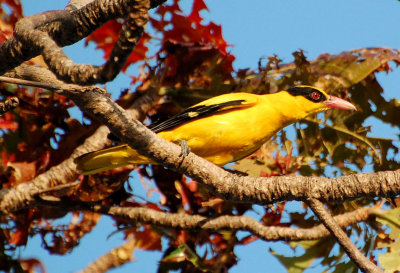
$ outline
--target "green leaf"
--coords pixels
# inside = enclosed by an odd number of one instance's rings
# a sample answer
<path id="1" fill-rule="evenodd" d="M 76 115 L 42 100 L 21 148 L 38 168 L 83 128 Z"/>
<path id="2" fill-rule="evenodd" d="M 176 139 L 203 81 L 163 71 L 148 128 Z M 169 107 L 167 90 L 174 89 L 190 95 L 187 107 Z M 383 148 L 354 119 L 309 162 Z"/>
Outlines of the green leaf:
<path id="1" fill-rule="evenodd" d="M 165 262 L 172 262 L 176 263 L 178 262 L 182 262 L 186 260 L 185 248 L 181 246 L 180 246 L 171 252 L 160 261 Z"/>
<path id="2" fill-rule="evenodd" d="M 295 248 L 300 245 L 305 251 L 303 255 L 293 257 L 289 257 L 281 255 L 271 249 L 269 250 L 271 254 L 275 256 L 286 269 L 287 269 L 288 273 L 299 273 L 310 267 L 314 260 L 322 255 L 325 255 L 327 249 L 329 254 L 330 249 L 329 244 L 327 248 L 322 248 L 321 243 L 326 240 L 316 240 L 314 241 L 309 241 L 291 242 L 290 245 L 291 247 Z"/>
<path id="3" fill-rule="evenodd" d="M 336 55 L 323 54 L 316 59 L 312 64 L 313 70 L 321 74 L 320 80 L 324 80 L 323 75 L 329 75 L 343 87 L 349 87 L 361 81 L 375 71 L 381 68 L 387 69 L 386 65 L 389 61 L 400 62 L 399 52 L 395 49 L 381 48 L 365 48 L 348 51 L 346 51 Z M 332 81 L 332 78 L 328 80 Z"/>
<path id="4" fill-rule="evenodd" d="M 268 173 L 271 171 L 270 170 L 267 165 L 261 163 L 255 160 L 247 158 L 245 158 L 237 162 L 233 166 L 234 169 L 241 172 L 246 173 L 251 176 L 256 177 L 260 176 L 260 173 L 263 171 Z"/>
<path id="5" fill-rule="evenodd" d="M 392 241 L 387 243 L 381 243 L 377 246 L 381 248 L 387 247 L 387 252 L 383 254 L 378 254 L 379 262 L 384 268 L 386 272 L 393 272 L 400 271 L 400 263 L 399 259 L 400 255 L 400 240 L 398 239 L 400 236 L 400 227 L 399 223 L 400 215 L 400 208 L 390 210 L 383 214 L 377 214 L 377 221 L 390 227 L 391 232 L 389 236 Z"/>
<path id="6" fill-rule="evenodd" d="M 188 261 L 192 263 L 196 268 L 203 272 L 208 272 L 209 268 L 204 264 L 202 260 L 187 244 L 183 243 L 176 248 L 176 249 L 172 251 L 161 260 L 161 262 L 168 263 L 179 263 L 184 261 Z"/>
<path id="7" fill-rule="evenodd" d="M 337 264 L 335 268 L 331 273 L 357 273 L 358 271 L 358 267 L 352 262 L 350 261 L 346 263 L 341 263 Z"/>
<path id="8" fill-rule="evenodd" d="M 308 252 L 298 257 L 287 257 L 279 254 L 274 251 L 275 250 L 269 249 L 270 253 L 275 256 L 286 269 L 287 269 L 288 273 L 300 273 L 304 271 L 306 269 L 310 267 L 310 266 L 316 258 L 314 254 L 315 253 Z"/>
<path id="9" fill-rule="evenodd" d="M 330 125 L 314 118 L 305 118 L 306 121 L 312 122 L 330 128 L 334 130 L 348 135 L 353 137 L 358 140 L 366 144 L 372 149 L 374 153 L 379 159 L 381 162 L 381 156 L 380 154 L 372 142 L 366 137 L 349 130 L 343 126 L 340 126 Z"/>

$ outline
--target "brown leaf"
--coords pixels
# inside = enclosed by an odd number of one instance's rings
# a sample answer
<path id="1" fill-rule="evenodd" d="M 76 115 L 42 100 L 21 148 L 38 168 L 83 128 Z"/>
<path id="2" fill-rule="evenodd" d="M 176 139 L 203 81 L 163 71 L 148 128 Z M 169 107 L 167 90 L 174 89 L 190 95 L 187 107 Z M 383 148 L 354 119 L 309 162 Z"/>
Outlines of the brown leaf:
<path id="1" fill-rule="evenodd" d="M 42 229 L 41 231 L 42 239 L 44 247 L 51 253 L 58 254 L 64 254 L 70 251 L 79 244 L 79 241 L 83 236 L 92 231 L 92 230 L 97 224 L 101 216 L 102 215 L 95 213 L 86 212 L 82 213 L 79 221 L 78 221 L 80 213 L 75 213 L 71 222 L 68 227 L 60 229 L 54 228 L 46 229 L 48 230 Z M 46 235 L 51 235 L 51 245 L 45 240 Z"/>
<path id="2" fill-rule="evenodd" d="M 41 262 L 41 261 L 37 259 L 31 258 L 32 259 L 27 259 L 21 260 L 21 267 L 23 268 L 24 272 L 25 273 L 38 273 L 36 272 L 46 273 L 45 267 L 44 266 Z"/>
<path id="3" fill-rule="evenodd" d="M 162 249 L 161 242 L 161 237 L 158 233 L 151 229 L 151 226 L 147 225 L 144 225 L 143 227 L 131 229 L 126 232 L 126 236 L 128 237 L 132 235 L 134 236 L 135 246 L 138 248 L 145 250 L 160 250 Z"/>
<path id="4" fill-rule="evenodd" d="M 133 168 L 131 165 L 119 168 L 93 175 L 83 177 L 83 181 L 73 190 L 69 192 L 68 196 L 74 200 L 77 200 L 87 202 L 93 202 L 103 200 L 109 197 L 120 190 L 123 186 L 125 182 L 128 178 L 130 173 Z"/>

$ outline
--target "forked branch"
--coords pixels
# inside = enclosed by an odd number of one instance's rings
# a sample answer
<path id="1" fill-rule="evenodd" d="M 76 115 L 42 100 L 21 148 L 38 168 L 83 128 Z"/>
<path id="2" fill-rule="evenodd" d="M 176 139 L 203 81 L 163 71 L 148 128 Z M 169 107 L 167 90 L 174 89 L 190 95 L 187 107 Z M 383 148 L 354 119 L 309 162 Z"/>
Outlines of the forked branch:
<path id="1" fill-rule="evenodd" d="M 364 272 L 383 273 L 383 271 L 363 255 L 351 241 L 350 239 L 331 215 L 326 209 L 321 201 L 311 198 L 306 201 L 315 214 L 321 221 L 324 225 L 336 239 L 354 263 Z"/>

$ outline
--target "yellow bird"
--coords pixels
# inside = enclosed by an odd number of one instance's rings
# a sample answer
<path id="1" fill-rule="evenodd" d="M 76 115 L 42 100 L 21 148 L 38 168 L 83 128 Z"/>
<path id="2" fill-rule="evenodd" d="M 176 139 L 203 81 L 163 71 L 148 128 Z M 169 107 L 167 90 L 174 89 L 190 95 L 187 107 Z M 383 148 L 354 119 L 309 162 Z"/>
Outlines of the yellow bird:
<path id="1" fill-rule="evenodd" d="M 325 111 L 331 108 L 357 110 L 354 105 L 340 98 L 329 95 L 322 90 L 311 86 L 297 86 L 272 94 L 259 95 L 248 93 L 230 93 L 211 98 L 195 105 L 166 121 L 151 127 L 153 131 L 166 140 L 176 143 L 186 142 L 192 152 L 220 166 L 239 160 L 253 153 L 274 134 L 286 126 L 304 118 L 311 114 Z M 130 164 L 154 164 L 155 162 L 146 157 L 141 155 L 135 150 L 125 144 L 85 154 L 75 159 L 78 170 L 85 174 L 91 174 Z"/>

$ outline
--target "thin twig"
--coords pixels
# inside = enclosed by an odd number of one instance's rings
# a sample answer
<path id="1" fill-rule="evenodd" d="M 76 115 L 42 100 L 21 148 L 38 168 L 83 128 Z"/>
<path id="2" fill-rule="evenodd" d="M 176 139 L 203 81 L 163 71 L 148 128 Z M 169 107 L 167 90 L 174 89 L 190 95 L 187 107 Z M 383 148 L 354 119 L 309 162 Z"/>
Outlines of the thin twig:
<path id="1" fill-rule="evenodd" d="M 40 82 L 28 80 L 21 79 L 8 77 L 2 76 L 0 76 L 0 81 L 3 82 L 21 85 L 46 89 L 53 91 L 62 89 L 64 86 L 51 83 Z"/>
<path id="2" fill-rule="evenodd" d="M 331 233 L 337 240 L 354 263 L 364 272 L 383 272 L 383 271 L 363 255 L 357 247 L 352 243 L 350 239 L 327 210 L 326 209 L 321 201 L 311 198 L 306 201 L 317 217 L 321 220 L 324 225 Z"/>

